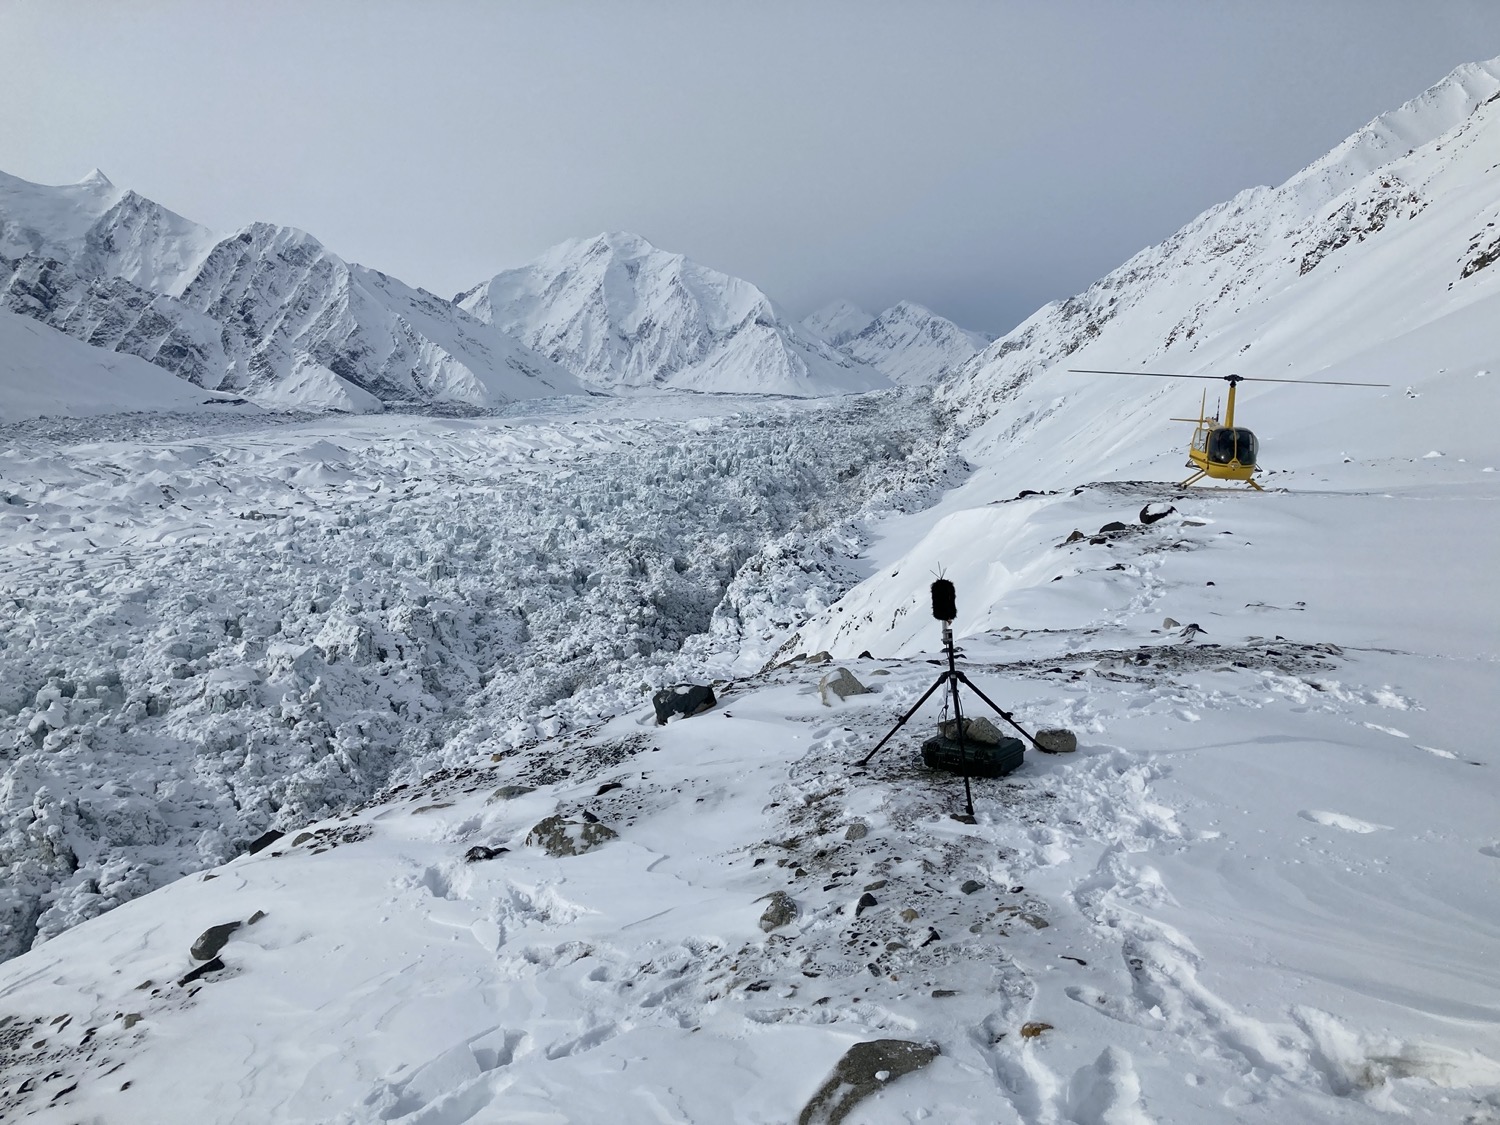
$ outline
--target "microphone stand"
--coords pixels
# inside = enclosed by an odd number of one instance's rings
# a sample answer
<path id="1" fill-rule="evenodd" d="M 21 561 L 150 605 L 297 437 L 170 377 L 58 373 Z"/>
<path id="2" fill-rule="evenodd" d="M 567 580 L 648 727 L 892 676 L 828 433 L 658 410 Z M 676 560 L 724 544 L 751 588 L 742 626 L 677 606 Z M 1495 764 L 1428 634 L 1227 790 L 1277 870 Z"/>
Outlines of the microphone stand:
<path id="1" fill-rule="evenodd" d="M 975 823 L 975 817 L 967 758 L 967 746 L 959 690 L 960 683 L 966 686 L 1006 722 L 1020 733 L 1039 751 L 1046 752 L 1033 735 L 1015 722 L 1013 714 L 1004 710 L 975 686 L 963 671 L 956 668 L 956 653 L 951 627 L 951 620 L 942 620 L 943 641 L 948 667 L 906 713 L 901 716 L 895 725 L 857 765 L 864 768 L 883 747 L 933 694 L 947 683 L 950 690 L 964 779 L 966 806 L 965 815 L 954 817 L 964 823 Z"/>

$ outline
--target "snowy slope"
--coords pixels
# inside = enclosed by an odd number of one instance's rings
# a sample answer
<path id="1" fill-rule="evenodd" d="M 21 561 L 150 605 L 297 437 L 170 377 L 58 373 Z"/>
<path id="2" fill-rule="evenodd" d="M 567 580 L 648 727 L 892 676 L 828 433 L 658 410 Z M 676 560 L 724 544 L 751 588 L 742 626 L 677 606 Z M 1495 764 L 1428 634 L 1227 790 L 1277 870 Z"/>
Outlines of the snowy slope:
<path id="1" fill-rule="evenodd" d="M 919 385 L 933 382 L 970 360 L 990 343 L 990 337 L 962 329 L 952 322 L 913 302 L 903 301 L 880 314 L 859 331 L 839 343 L 842 350 L 856 359 L 876 367 L 898 385 Z"/>
<path id="2" fill-rule="evenodd" d="M 1491 571 L 1500 546 L 1500 322 L 1489 255 L 1495 66 L 1469 68 L 1293 180 L 1320 203 L 1271 239 L 1270 188 L 1248 196 L 1242 229 L 1223 210 L 990 349 L 941 392 L 981 429 L 935 433 L 921 392 L 775 407 L 682 396 L 657 420 L 661 399 L 575 403 L 575 413 L 452 422 L 389 416 L 229 434 L 189 419 L 178 434 L 6 432 L 5 480 L 23 482 L 0 536 L 17 590 L 7 601 L 1 708 L 13 717 L 3 858 L 39 895 L 48 941 L 0 966 L 0 1113 L 40 1122 L 830 1121 L 827 1100 L 868 1092 L 846 1121 L 1103 1125 L 1500 1120 L 1499 754 L 1493 735 L 1500 606 Z M 867 768 L 859 761 L 938 674 L 927 586 L 938 572 L 957 582 L 961 668 L 1029 730 L 1062 724 L 1080 735 L 1075 755 L 1029 754 L 1014 775 L 974 783 L 975 823 L 956 821 L 963 787 L 917 756 L 942 706 L 931 700 Z M 1263 436 L 1271 491 L 1177 489 L 1182 428 L 1168 422 L 1200 384 L 1068 376 L 1055 368 L 1234 357 L 1242 346 L 1278 372 L 1401 380 L 1390 391 L 1246 385 L 1241 410 Z M 702 629 L 671 661 L 621 662 L 574 698 L 496 719 L 497 703 L 589 673 L 592 654 L 662 637 L 666 622 Z M 1380 189 L 1361 169 L 1391 149 L 1425 207 L 1336 230 L 1346 193 Z M 659 729 L 640 688 L 714 676 L 719 706 Z M 904 504 L 943 479 L 921 472 L 959 447 L 973 472 L 924 509 Z M 240 846 L 277 801 L 290 835 L 253 856 Z M 873 690 L 840 702 L 818 688 L 840 664 Z M 192 847 L 211 870 L 141 893 Z M 216 963 L 188 953 L 207 927 L 235 922 Z M 840 1081 L 839 1060 L 860 1043 L 876 1056 L 861 1081 Z M 334 803 L 379 775 L 397 784 L 351 808 Z M 722 510 L 712 498 L 741 478 L 753 485 Z M 393 747 L 417 764 L 390 773 Z"/>
<path id="3" fill-rule="evenodd" d="M 215 401 L 213 396 L 140 359 L 91 347 L 34 321 L 0 309 L 0 425 L 35 417 L 103 415 L 128 411 L 179 411 L 200 408 Z"/>
<path id="4" fill-rule="evenodd" d="M 841 346 L 869 326 L 876 318 L 846 299 L 839 298 L 831 302 L 803 319 L 802 324 L 829 343 L 836 347 Z"/>
<path id="5" fill-rule="evenodd" d="M 33 184 L 0 171 L 0 256 L 18 258 L 28 255 L 70 263 L 85 278 L 118 277 L 142 287 L 175 296 L 218 239 L 211 231 L 129 190 L 118 189 L 97 168 L 77 184 L 54 187 Z"/>
<path id="6" fill-rule="evenodd" d="M 888 383 L 877 371 L 838 352 L 815 334 L 787 320 L 765 295 L 749 282 L 706 268 L 625 232 L 567 241 L 525 266 L 504 272 L 455 298 L 459 307 L 507 331 L 569 369 L 582 381 L 607 389 L 667 386 L 701 391 L 811 395 L 868 390 Z"/>
<path id="7" fill-rule="evenodd" d="M 1143 251 L 1076 297 L 1046 306 L 947 380 L 940 394 L 970 427 L 992 418 L 979 443 L 1024 444 L 1032 450 L 1033 487 L 1050 487 L 1077 474 L 1121 469 L 1119 441 L 1098 439 L 1104 430 L 1160 452 L 1128 470 L 1151 475 L 1168 472 L 1186 433 L 1165 419 L 1194 412 L 1203 383 L 1140 385 L 1144 380 L 1066 374 L 1062 368 L 1111 368 L 1395 382 L 1398 388 L 1436 375 L 1435 366 L 1395 360 L 1420 356 L 1400 343 L 1404 337 L 1440 334 L 1439 323 L 1453 317 L 1471 326 L 1471 345 L 1483 352 L 1500 318 L 1500 273 L 1491 267 L 1500 247 L 1500 60 L 1463 66 L 1419 98 L 1376 120 L 1278 188 L 1254 188 L 1198 217 L 1169 240 Z M 1351 424 L 1323 440 L 1341 445 L 1374 436 L 1361 425 L 1378 392 L 1242 386 L 1242 422 L 1294 422 L 1305 407 L 1339 395 Z M 1285 450 L 1264 443 L 1262 462 L 1276 467 Z"/>
<path id="8" fill-rule="evenodd" d="M 132 192 L 122 192 L 97 173 L 75 186 L 45 187 L 5 176 L 0 184 L 0 307 L 31 317 L 98 347 L 138 356 L 203 387 L 238 392 L 272 407 L 369 411 L 391 404 L 445 403 L 485 408 L 517 400 L 580 392 L 580 386 L 567 372 L 503 333 L 429 294 L 341 259 L 301 231 L 258 223 L 224 240 Z"/>

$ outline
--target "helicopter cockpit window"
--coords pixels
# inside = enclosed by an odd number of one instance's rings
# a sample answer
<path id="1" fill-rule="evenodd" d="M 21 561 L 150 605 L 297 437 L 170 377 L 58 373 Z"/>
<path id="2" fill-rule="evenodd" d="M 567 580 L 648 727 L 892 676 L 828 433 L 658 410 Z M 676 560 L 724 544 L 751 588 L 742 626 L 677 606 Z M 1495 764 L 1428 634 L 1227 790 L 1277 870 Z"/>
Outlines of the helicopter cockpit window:
<path id="1" fill-rule="evenodd" d="M 1253 432 L 1247 429 L 1237 429 L 1235 433 L 1238 459 L 1242 465 L 1251 466 L 1256 464 L 1258 452 L 1258 442 Z"/>
<path id="2" fill-rule="evenodd" d="M 1244 466 L 1254 466 L 1258 452 L 1257 440 L 1250 430 L 1238 428 L 1221 428 L 1213 430 L 1209 435 L 1207 446 L 1207 457 L 1211 463 L 1226 464 L 1235 461 Z"/>

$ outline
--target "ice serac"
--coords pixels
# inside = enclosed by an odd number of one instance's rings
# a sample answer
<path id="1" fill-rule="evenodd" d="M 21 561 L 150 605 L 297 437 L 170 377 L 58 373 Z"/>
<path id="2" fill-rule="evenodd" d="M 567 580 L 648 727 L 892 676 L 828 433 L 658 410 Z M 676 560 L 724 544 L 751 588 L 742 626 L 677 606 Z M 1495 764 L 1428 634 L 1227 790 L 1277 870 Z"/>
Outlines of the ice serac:
<path id="1" fill-rule="evenodd" d="M 840 349 L 856 359 L 876 367 L 898 385 L 930 384 L 975 356 L 992 341 L 988 335 L 963 329 L 951 321 L 914 302 L 902 301 L 882 313 L 859 331 L 839 342 Z"/>
<path id="2" fill-rule="evenodd" d="M 568 372 L 507 334 L 426 292 L 340 258 L 303 231 L 257 223 L 225 239 L 129 190 L 120 190 L 97 171 L 74 186 L 48 187 L 0 174 L 0 307 L 30 317 L 94 346 L 137 356 L 205 388 L 231 390 L 275 407 L 369 411 L 392 405 L 449 404 L 480 408 L 520 399 L 578 393 L 582 389 Z"/>
<path id="3" fill-rule="evenodd" d="M 455 298 L 457 306 L 500 328 L 567 368 L 582 381 L 609 390 L 666 387 L 718 392 L 812 395 L 855 392 L 888 385 L 880 372 L 837 351 L 817 335 L 790 321 L 756 286 L 659 249 L 635 234 L 610 233 L 562 243 L 527 265 L 502 273 Z"/>
<path id="4" fill-rule="evenodd" d="M 1278 187 L 1254 187 L 1203 213 L 1163 243 L 1147 248 L 1073 298 L 1048 304 L 949 377 L 938 392 L 970 427 L 987 423 L 976 440 L 991 445 L 1030 445 L 1055 476 L 1063 467 L 1043 451 L 1070 442 L 1077 455 L 1066 472 L 1115 471 L 1116 442 L 1098 440 L 1108 418 L 1159 437 L 1163 451 L 1181 444 L 1168 416 L 1199 403 L 1156 401 L 1162 386 L 1153 381 L 1067 374 L 1064 368 L 1112 368 L 1396 382 L 1414 375 L 1394 362 L 1407 341 L 1445 322 L 1500 323 L 1500 196 L 1495 153 L 1500 152 L 1500 59 L 1465 65 L 1406 105 L 1377 118 Z M 1257 403 L 1309 392 L 1260 388 Z M 1032 488 L 1058 483 L 1043 473 L 1027 481 Z"/>
<path id="5" fill-rule="evenodd" d="M 876 318 L 846 299 L 834 300 L 803 319 L 802 325 L 836 347 L 842 346 L 872 324 Z"/>

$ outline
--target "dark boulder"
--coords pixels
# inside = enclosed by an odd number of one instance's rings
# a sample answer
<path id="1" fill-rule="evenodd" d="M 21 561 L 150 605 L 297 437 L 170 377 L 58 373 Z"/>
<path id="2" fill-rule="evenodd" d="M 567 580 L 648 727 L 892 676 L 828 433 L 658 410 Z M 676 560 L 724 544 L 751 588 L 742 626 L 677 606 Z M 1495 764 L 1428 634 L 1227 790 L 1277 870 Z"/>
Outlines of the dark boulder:
<path id="1" fill-rule="evenodd" d="M 275 829 L 267 831 L 250 843 L 247 849 L 248 854 L 255 854 L 272 845 L 283 837 L 284 833 Z"/>
<path id="2" fill-rule="evenodd" d="M 661 690 L 654 695 L 652 700 L 658 725 L 666 724 L 670 719 L 677 716 L 690 717 L 712 708 L 717 702 L 712 687 L 705 685 L 684 684 Z"/>
<path id="3" fill-rule="evenodd" d="M 190 948 L 190 956 L 195 960 L 203 961 L 214 959 L 223 948 L 233 933 L 241 927 L 243 923 L 239 921 L 233 921 L 212 926 L 203 932 Z"/>

